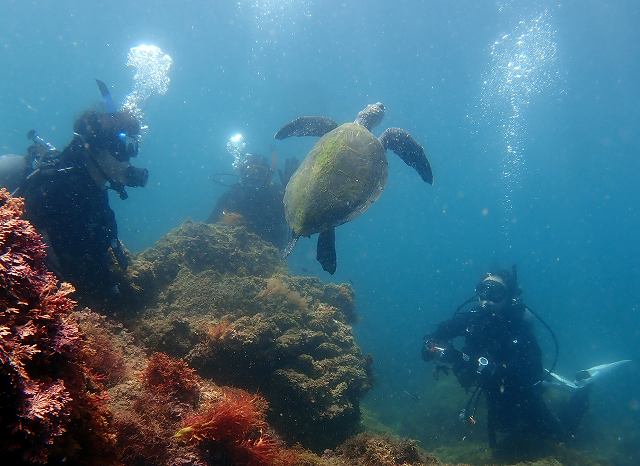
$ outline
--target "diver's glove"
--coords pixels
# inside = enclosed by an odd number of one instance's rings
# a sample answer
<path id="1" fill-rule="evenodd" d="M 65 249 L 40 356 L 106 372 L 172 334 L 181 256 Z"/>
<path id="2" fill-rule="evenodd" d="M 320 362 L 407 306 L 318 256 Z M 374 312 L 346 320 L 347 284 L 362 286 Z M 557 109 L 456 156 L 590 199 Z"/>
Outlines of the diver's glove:
<path id="1" fill-rule="evenodd" d="M 422 359 L 427 362 L 433 361 L 437 356 L 436 343 L 431 339 L 427 336 L 425 336 L 423 342 L 421 354 L 422 354 Z"/>
<path id="2" fill-rule="evenodd" d="M 465 355 L 449 345 L 440 343 L 428 337 L 425 337 L 422 349 L 422 359 L 428 362 L 434 360 L 435 360 L 452 365 L 456 364 L 463 360 Z"/>

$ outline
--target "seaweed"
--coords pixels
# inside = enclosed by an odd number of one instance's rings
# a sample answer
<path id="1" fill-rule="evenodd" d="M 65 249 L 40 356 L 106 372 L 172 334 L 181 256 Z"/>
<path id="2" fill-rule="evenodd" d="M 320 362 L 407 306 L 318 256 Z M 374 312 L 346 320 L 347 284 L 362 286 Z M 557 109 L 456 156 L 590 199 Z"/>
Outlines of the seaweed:
<path id="1" fill-rule="evenodd" d="M 70 284 L 59 282 L 46 266 L 46 247 L 41 237 L 30 223 L 22 218 L 24 203 L 22 199 L 12 198 L 6 190 L 0 188 L 0 312 L 0 445 L 6 462 L 13 464 L 44 463 L 64 460 L 81 464 L 108 464 L 114 457 L 114 434 L 110 422 L 110 414 L 106 407 L 106 392 L 87 362 L 91 354 L 71 314 L 76 304 L 70 297 L 74 290 Z"/>

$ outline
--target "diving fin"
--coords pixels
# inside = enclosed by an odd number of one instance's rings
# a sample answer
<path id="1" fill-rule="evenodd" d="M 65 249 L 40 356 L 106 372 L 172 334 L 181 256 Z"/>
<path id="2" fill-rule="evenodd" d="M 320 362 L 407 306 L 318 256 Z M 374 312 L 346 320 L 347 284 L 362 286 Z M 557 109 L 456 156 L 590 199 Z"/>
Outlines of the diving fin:
<path id="1" fill-rule="evenodd" d="M 333 275 L 336 271 L 337 263 L 335 245 L 335 228 L 331 228 L 320 233 L 317 242 L 317 256 L 316 258 L 324 270 Z"/>
<path id="2" fill-rule="evenodd" d="M 619 367 L 627 363 L 631 362 L 631 360 L 621 360 L 610 363 L 599 365 L 583 370 L 577 372 L 575 378 L 575 384 L 581 387 L 589 385 L 595 381 L 608 374 Z"/>
<path id="3" fill-rule="evenodd" d="M 578 390 L 587 386 L 621 366 L 627 363 L 631 362 L 631 360 L 622 360 L 595 366 L 588 369 L 578 371 L 573 382 L 559 375 L 552 372 L 546 371 L 552 380 L 548 381 L 545 381 L 545 384 L 559 387 L 572 391 Z"/>
<path id="4" fill-rule="evenodd" d="M 551 372 L 545 369 L 545 372 L 550 376 L 550 380 L 544 380 L 542 385 L 556 387 L 570 391 L 578 390 L 580 387 L 576 383 L 565 378 L 553 372 Z"/>

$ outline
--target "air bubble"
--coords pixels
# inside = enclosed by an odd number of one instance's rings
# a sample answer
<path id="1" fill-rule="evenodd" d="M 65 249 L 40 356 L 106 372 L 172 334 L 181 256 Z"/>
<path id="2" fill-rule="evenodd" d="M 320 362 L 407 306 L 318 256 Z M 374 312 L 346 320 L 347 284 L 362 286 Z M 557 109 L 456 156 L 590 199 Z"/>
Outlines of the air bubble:
<path id="1" fill-rule="evenodd" d="M 160 48 L 154 45 L 144 44 L 130 48 L 127 59 L 127 66 L 135 68 L 135 73 L 133 79 L 133 89 L 125 98 L 121 109 L 128 111 L 134 115 L 142 125 L 144 118 L 143 109 L 148 99 L 154 95 L 163 95 L 167 92 L 170 83 L 169 72 L 173 61 L 171 57 L 163 52 Z"/>
<path id="2" fill-rule="evenodd" d="M 545 91 L 558 81 L 556 32 L 552 26 L 549 12 L 545 11 L 528 21 L 523 20 L 518 22 L 511 33 L 502 35 L 489 46 L 490 67 L 483 80 L 481 103 L 484 120 L 496 122 L 496 126 L 502 128 L 503 151 L 501 172 L 505 186 L 505 195 L 503 203 L 505 208 L 505 218 L 512 217 L 512 194 L 519 182 L 524 163 L 524 149 L 523 145 L 525 126 L 522 115 L 534 97 Z"/>

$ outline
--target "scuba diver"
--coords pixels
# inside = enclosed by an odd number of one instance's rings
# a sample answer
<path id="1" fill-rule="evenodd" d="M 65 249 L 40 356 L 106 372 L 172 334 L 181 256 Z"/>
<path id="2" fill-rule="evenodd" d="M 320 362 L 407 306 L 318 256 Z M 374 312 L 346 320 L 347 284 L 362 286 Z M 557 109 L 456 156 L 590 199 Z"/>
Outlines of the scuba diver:
<path id="1" fill-rule="evenodd" d="M 461 419 L 472 425 L 476 423 L 476 411 L 481 395 L 485 395 L 487 410 L 487 425 L 489 444 L 496 456 L 506 459 L 521 459 L 542 454 L 548 445 L 572 438 L 588 406 L 589 386 L 597 377 L 628 361 L 621 361 L 596 367 L 579 372 L 575 382 L 570 382 L 553 373 L 558 354 L 557 340 L 550 327 L 520 299 L 521 290 L 518 286 L 515 266 L 510 270 L 498 270 L 485 274 L 477 285 L 475 295 L 461 305 L 452 318 L 440 323 L 434 332 L 424 337 L 422 349 L 422 359 L 437 363 L 436 371 L 453 372 L 461 386 L 472 393 L 467 404 L 460 414 Z M 534 332 L 534 319 L 539 320 L 550 332 L 557 348 L 552 368 L 548 371 L 543 368 L 542 353 Z M 544 388 L 550 385 L 556 385 L 569 390 L 571 394 L 563 409 L 553 412 L 544 400 Z M 465 340 L 461 349 L 456 349 L 451 342 L 460 336 Z M 470 311 L 463 310 L 471 304 Z"/>
<path id="2" fill-rule="evenodd" d="M 115 215 L 110 207 L 107 189 L 114 189 L 123 200 L 127 198 L 126 187 L 141 187 L 147 184 L 148 170 L 131 165 L 130 160 L 137 155 L 141 126 L 135 117 L 126 112 L 116 110 L 107 86 L 97 80 L 107 111 L 87 110 L 74 122 L 74 136 L 66 148 L 60 151 L 40 137 L 34 130 L 27 135 L 35 143 L 28 148 L 24 165 L 27 169 L 21 182 L 12 194 L 24 197 L 26 218 L 34 224 L 49 246 L 48 265 L 62 280 L 72 283 L 84 304 L 109 309 L 120 300 L 120 278 L 127 266 L 127 256 L 118 237 Z"/>
<path id="3" fill-rule="evenodd" d="M 239 178 L 218 200 L 215 207 L 207 219 L 207 223 L 219 222 L 238 225 L 244 225 L 248 230 L 282 250 L 287 245 L 289 233 L 285 218 L 283 201 L 286 184 L 297 167 L 297 159 L 286 158 L 284 170 L 279 171 L 279 182 L 273 182 L 274 168 L 275 163 L 269 163 L 265 157 L 258 155 L 244 152 L 235 158 L 234 166 Z"/>

